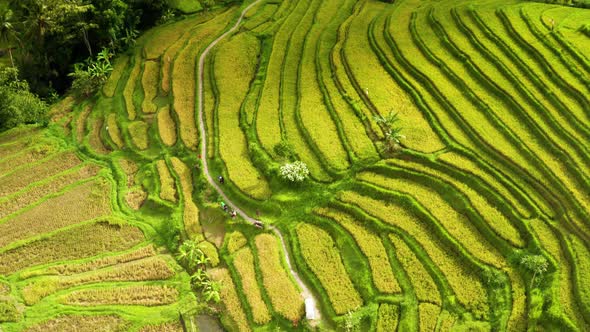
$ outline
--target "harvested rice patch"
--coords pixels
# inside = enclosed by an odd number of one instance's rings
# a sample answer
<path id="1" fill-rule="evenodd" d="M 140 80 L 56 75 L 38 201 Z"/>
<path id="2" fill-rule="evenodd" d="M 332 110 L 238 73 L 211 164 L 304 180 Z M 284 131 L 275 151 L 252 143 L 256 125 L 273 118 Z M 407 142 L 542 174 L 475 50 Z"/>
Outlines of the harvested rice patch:
<path id="1" fill-rule="evenodd" d="M 31 187 L 27 190 L 12 196 L 0 199 L 0 220 L 10 214 L 14 213 L 27 206 L 52 193 L 61 191 L 66 187 L 75 183 L 94 176 L 99 172 L 100 168 L 93 164 L 88 164 L 71 171 L 72 172 L 63 173 L 52 179 Z"/>
<path id="2" fill-rule="evenodd" d="M 24 212 L 12 217 L 0 224 L 0 248 L 10 243 L 25 239 L 30 237 L 49 232 L 87 220 L 111 214 L 110 197 L 110 187 L 108 181 L 101 179 L 85 183 L 72 189 L 61 195 L 48 199 L 40 204 Z"/>
<path id="3" fill-rule="evenodd" d="M 5 144 L 19 139 L 33 134 L 40 131 L 39 127 L 33 126 L 25 126 L 23 127 L 14 128 L 1 133 L 0 134 L 0 144 Z"/>
<path id="4" fill-rule="evenodd" d="M 107 81 L 103 87 L 103 93 L 108 97 L 113 97 L 114 95 L 122 75 L 129 62 L 129 57 L 126 55 L 118 56 L 115 62 L 113 70 L 110 75 Z"/>
<path id="5" fill-rule="evenodd" d="M 144 235 L 137 227 L 119 224 L 110 224 L 106 221 L 84 225 L 56 233 L 56 234 L 31 242 L 19 247 L 0 253 L 0 274 L 7 275 L 28 267 L 66 260 L 79 259 L 105 253 L 126 250 L 144 241 Z"/>
<path id="6" fill-rule="evenodd" d="M 81 143 L 83 140 L 85 135 L 86 129 L 86 122 L 90 113 L 92 110 L 92 106 L 87 104 L 84 108 L 84 110 L 80 112 L 76 118 L 75 123 L 75 129 L 77 142 Z"/>
<path id="7" fill-rule="evenodd" d="M 166 260 L 159 256 L 154 256 L 143 259 L 117 265 L 99 270 L 87 272 L 82 274 L 67 276 L 52 276 L 39 278 L 35 278 L 24 287 L 21 292 L 24 300 L 27 305 L 33 305 L 45 297 L 61 290 L 76 286 L 94 283 L 124 281 L 139 281 L 162 280 L 168 279 L 175 275 L 174 271 L 170 268 Z"/>
<path id="8" fill-rule="evenodd" d="M 184 226 L 186 231 L 190 237 L 194 237 L 198 235 L 201 235 L 202 231 L 199 219 L 199 210 L 193 200 L 192 192 L 193 188 L 192 175 L 191 170 L 179 159 L 175 157 L 171 157 L 171 162 L 174 170 L 179 178 L 182 191 L 184 204 L 183 215 Z"/>
<path id="9" fill-rule="evenodd" d="M 40 269 L 21 273 L 19 277 L 23 279 L 44 275 L 53 275 L 70 276 L 100 269 L 115 265 L 134 261 L 153 256 L 157 254 L 154 246 L 151 244 L 135 250 L 121 254 L 95 258 L 78 263 L 68 263 L 56 265 Z"/>
<path id="10" fill-rule="evenodd" d="M 156 164 L 160 181 L 160 195 L 159 193 L 160 198 L 172 202 L 177 202 L 176 191 L 176 187 L 174 179 L 171 174 L 164 160 L 158 160 Z"/>
<path id="11" fill-rule="evenodd" d="M 177 302 L 179 294 L 177 289 L 169 286 L 149 285 L 140 285 L 136 286 L 131 286 L 102 288 L 78 290 L 66 295 L 60 296 L 59 301 L 64 304 L 83 306 L 112 305 L 129 305 L 152 306 L 168 305 Z"/>
<path id="12" fill-rule="evenodd" d="M 89 143 L 92 148 L 96 153 L 101 154 L 107 154 L 109 151 L 104 144 L 100 136 L 101 129 L 103 126 L 104 120 L 100 117 L 91 121 L 91 129 L 89 133 Z"/>
<path id="13" fill-rule="evenodd" d="M 108 115 L 107 120 L 107 126 L 106 128 L 112 141 L 113 141 L 118 148 L 122 148 L 124 145 L 124 143 L 120 129 L 118 125 L 117 116 L 115 113 L 112 113 Z"/>
<path id="14" fill-rule="evenodd" d="M 144 190 L 140 188 L 136 188 L 129 190 L 125 195 L 125 201 L 129 207 L 133 209 L 134 210 L 139 210 L 147 198 L 148 197 L 148 193 Z"/>
<path id="15" fill-rule="evenodd" d="M 223 268 L 218 268 L 209 270 L 212 279 L 224 286 L 221 287 L 220 294 L 221 299 L 225 307 L 224 314 L 226 313 L 234 324 L 235 330 L 240 331 L 251 331 L 249 324 L 243 309 L 232 279 L 227 269 Z"/>
<path id="16" fill-rule="evenodd" d="M 277 238 L 269 234 L 262 234 L 255 237 L 256 251 L 259 257 L 260 269 L 262 273 L 263 284 L 270 298 L 273 309 L 282 316 L 294 322 L 299 320 L 302 316 L 304 311 L 303 303 L 303 299 L 299 292 L 283 265 L 282 260 L 283 255 L 281 252 Z"/>
<path id="17" fill-rule="evenodd" d="M 6 175 L 10 172 L 22 166 L 25 167 L 35 162 L 44 159 L 57 151 L 58 147 L 54 144 L 48 143 L 50 144 L 42 144 L 36 145 L 25 150 L 17 154 L 5 158 L 0 161 L 0 178 Z"/>
<path id="18" fill-rule="evenodd" d="M 261 293 L 256 278 L 256 273 L 254 265 L 254 258 L 250 249 L 248 248 L 243 248 L 236 253 L 233 260 L 233 264 L 238 272 L 241 282 L 243 290 L 252 311 L 253 319 L 256 324 L 264 324 L 270 321 L 271 317 L 265 302 L 262 298 Z"/>
<path id="19" fill-rule="evenodd" d="M 169 106 L 167 105 L 159 110 L 157 116 L 158 128 L 160 136 L 164 144 L 168 146 L 171 146 L 175 144 L 177 140 L 176 124 L 174 120 L 171 115 Z"/>
<path id="20" fill-rule="evenodd" d="M 32 166 L 31 167 L 21 168 L 9 175 L 0 178 L 0 198 L 18 192 L 30 184 L 59 173 L 76 166 L 81 163 L 80 159 L 72 152 L 66 152 L 64 153 L 56 154 L 43 162 Z"/>
<path id="21" fill-rule="evenodd" d="M 153 61 L 144 61 L 144 69 L 142 77 L 142 85 L 144 93 L 144 99 L 142 105 L 142 111 L 149 114 L 157 112 L 157 106 L 153 103 L 153 99 L 157 96 L 157 89 L 159 81 L 159 62 Z"/>
<path id="22" fill-rule="evenodd" d="M 48 112 L 48 114 L 51 118 L 52 121 L 56 122 L 68 113 L 71 112 L 76 100 L 73 96 L 67 96 L 58 102 L 52 105 L 51 106 Z"/>
<path id="23" fill-rule="evenodd" d="M 7 143 L 0 145 L 0 160 L 10 157 L 20 152 L 33 146 L 38 142 L 42 135 L 38 134 L 35 134 L 30 136 L 24 137 L 12 142 Z"/>
<path id="24" fill-rule="evenodd" d="M 148 148 L 148 136 L 147 134 L 148 126 L 145 122 L 141 121 L 134 121 L 128 125 L 128 130 L 132 140 L 133 144 L 139 148 L 140 150 L 144 150 Z"/>
<path id="25" fill-rule="evenodd" d="M 297 234 L 300 244 L 301 253 L 307 264 L 319 280 L 328 295 L 331 304 L 337 314 L 341 315 L 356 309 L 364 303 L 354 287 L 343 264 L 340 253 L 336 247 L 334 242 L 329 234 L 320 228 L 304 223 L 299 223 L 296 228 Z"/>
<path id="26" fill-rule="evenodd" d="M 143 327 L 138 331 L 141 332 L 183 332 L 184 330 L 182 324 L 179 322 L 168 322 L 158 325 L 148 325 Z"/>
<path id="27" fill-rule="evenodd" d="M 65 315 L 31 326 L 24 330 L 27 332 L 42 332 L 51 331 L 74 332 L 85 332 L 106 331 L 104 332 L 126 331 L 131 327 L 131 323 L 124 320 L 120 317 L 112 315 L 105 316 Z"/>
<path id="28" fill-rule="evenodd" d="M 130 159 L 123 158 L 118 161 L 120 165 L 127 177 L 127 185 L 128 187 L 132 187 L 135 183 L 135 176 L 139 169 L 138 165 L 132 160 Z"/>

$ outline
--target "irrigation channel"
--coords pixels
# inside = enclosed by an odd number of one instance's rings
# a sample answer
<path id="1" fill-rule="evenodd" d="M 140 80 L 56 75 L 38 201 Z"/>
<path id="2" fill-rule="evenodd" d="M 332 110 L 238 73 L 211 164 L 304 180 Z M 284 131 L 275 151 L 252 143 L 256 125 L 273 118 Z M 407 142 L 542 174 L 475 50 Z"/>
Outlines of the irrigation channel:
<path id="1" fill-rule="evenodd" d="M 225 202 L 245 220 L 250 223 L 254 224 L 260 221 L 249 216 L 242 210 L 238 207 L 226 196 L 221 188 L 213 178 L 209 171 L 207 157 L 207 142 L 205 124 L 203 117 L 203 90 L 204 64 L 206 57 L 211 49 L 220 41 L 228 35 L 234 32 L 239 26 L 248 10 L 260 2 L 262 0 L 257 0 L 244 8 L 234 26 L 228 30 L 208 45 L 199 58 L 198 69 L 198 106 L 199 126 L 201 142 L 201 153 L 204 173 L 209 184 L 214 187 L 221 197 L 222 196 Z M 270 224 L 269 228 L 277 235 L 280 240 L 285 257 L 286 262 L 290 272 L 294 279 L 298 284 L 302 291 L 302 295 L 306 303 L 311 302 L 314 311 L 314 315 L 316 323 L 320 320 L 321 314 L 317 305 L 317 301 L 312 293 L 293 268 L 287 248 L 283 237 L 279 230 Z"/>

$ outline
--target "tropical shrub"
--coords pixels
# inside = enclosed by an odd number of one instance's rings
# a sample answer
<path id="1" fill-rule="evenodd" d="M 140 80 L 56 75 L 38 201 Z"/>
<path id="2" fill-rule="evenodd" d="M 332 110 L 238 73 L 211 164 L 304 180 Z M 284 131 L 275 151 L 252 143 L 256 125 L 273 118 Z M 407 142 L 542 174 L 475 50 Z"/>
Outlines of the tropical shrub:
<path id="1" fill-rule="evenodd" d="M 280 167 L 280 177 L 286 180 L 293 182 L 301 182 L 308 178 L 309 174 L 309 171 L 306 164 L 301 161 L 296 161 L 293 163 L 286 163 Z"/>

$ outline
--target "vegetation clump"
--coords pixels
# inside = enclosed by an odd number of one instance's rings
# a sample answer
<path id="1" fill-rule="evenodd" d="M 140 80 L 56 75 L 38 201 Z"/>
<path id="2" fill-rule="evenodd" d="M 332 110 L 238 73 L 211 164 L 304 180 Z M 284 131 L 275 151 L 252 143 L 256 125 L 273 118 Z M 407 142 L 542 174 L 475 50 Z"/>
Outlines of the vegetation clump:
<path id="1" fill-rule="evenodd" d="M 281 178 L 288 181 L 293 182 L 302 182 L 307 179 L 309 175 L 309 171 L 306 164 L 301 161 L 296 161 L 292 163 L 287 163 L 281 166 L 279 172 Z"/>

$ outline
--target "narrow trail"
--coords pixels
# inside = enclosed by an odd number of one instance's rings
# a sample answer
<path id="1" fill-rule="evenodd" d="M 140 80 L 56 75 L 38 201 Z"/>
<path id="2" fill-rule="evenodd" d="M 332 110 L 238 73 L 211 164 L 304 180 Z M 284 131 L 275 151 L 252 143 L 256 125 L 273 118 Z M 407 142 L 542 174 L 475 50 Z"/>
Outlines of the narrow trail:
<path id="1" fill-rule="evenodd" d="M 200 56 L 198 64 L 198 106 L 199 126 L 201 145 L 201 153 L 204 173 L 208 182 L 218 193 L 224 200 L 225 203 L 240 215 L 243 219 L 252 224 L 260 221 L 249 216 L 232 202 L 225 194 L 222 189 L 210 174 L 207 158 L 207 147 L 206 132 L 203 115 L 203 88 L 204 64 L 206 57 L 211 49 L 215 46 L 224 38 L 235 31 L 239 26 L 248 10 L 260 2 L 262 0 L 257 0 L 242 10 L 239 18 L 234 26 L 210 43 Z M 301 294 L 306 301 L 311 301 L 315 312 L 315 321 L 319 321 L 321 314 L 318 308 L 316 299 L 313 294 L 305 284 L 298 274 L 293 268 L 289 254 L 283 236 L 276 227 L 269 225 L 268 227 L 277 235 L 280 240 L 285 257 L 286 262 L 290 272 L 294 279 L 302 290 Z"/>

